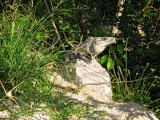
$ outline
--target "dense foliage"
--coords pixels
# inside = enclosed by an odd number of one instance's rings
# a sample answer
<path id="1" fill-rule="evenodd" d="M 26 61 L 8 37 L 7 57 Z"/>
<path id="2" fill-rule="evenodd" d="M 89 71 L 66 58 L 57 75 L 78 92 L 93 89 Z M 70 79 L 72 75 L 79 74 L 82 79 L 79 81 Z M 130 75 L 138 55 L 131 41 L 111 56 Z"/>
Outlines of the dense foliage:
<path id="1" fill-rule="evenodd" d="M 160 68 L 160 10 L 160 0 L 142 0 L 144 1 L 130 0 L 124 1 L 124 3 L 119 3 L 123 0 L 54 0 L 1 0 L 0 7 L 0 81 L 7 91 L 24 82 L 27 78 L 27 82 L 23 88 L 32 89 L 26 84 L 34 84 L 28 82 L 32 79 L 37 79 L 42 78 L 43 84 L 50 84 L 43 81 L 43 67 L 47 62 L 54 61 L 56 64 L 63 63 L 65 58 L 70 52 L 71 47 L 75 46 L 75 43 L 79 43 L 84 40 L 89 36 L 94 36 L 98 37 L 105 36 L 113 36 L 117 38 L 117 44 L 109 47 L 99 56 L 99 61 L 110 73 L 113 84 L 114 99 L 118 101 L 134 101 L 154 111 L 157 115 L 160 114 Z M 31 51 L 40 51 L 47 57 L 39 60 L 28 54 Z M 120 32 L 114 33 L 113 35 L 113 27 L 117 27 Z M 26 89 L 22 90 L 26 95 L 29 94 Z M 3 91 L 0 95 L 2 99 L 5 94 Z M 42 93 L 46 93 L 45 89 L 43 89 Z M 15 95 L 20 94 L 18 90 Z M 117 13 L 121 13 L 120 17 Z M 50 87 L 46 88 L 50 90 Z M 2 91 L 4 90 L 0 87 Z"/>

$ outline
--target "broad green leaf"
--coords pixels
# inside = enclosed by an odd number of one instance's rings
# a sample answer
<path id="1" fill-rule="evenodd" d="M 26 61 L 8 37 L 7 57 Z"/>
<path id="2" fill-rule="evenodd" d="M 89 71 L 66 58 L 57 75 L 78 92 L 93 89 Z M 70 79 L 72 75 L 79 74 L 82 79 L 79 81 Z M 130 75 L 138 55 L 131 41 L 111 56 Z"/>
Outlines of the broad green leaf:
<path id="1" fill-rule="evenodd" d="M 103 55 L 105 56 L 102 56 L 99 60 L 101 64 L 104 64 L 106 61 L 107 63 L 108 55 Z"/>
<path id="2" fill-rule="evenodd" d="M 112 55 L 114 53 L 116 49 L 115 46 L 111 46 L 109 47 L 109 51 Z"/>
<path id="3" fill-rule="evenodd" d="M 117 44 L 117 51 L 122 55 L 124 51 L 124 46 L 121 44 Z"/>
<path id="4" fill-rule="evenodd" d="M 107 63 L 107 67 L 108 71 L 114 68 L 115 62 L 112 58 L 109 58 Z"/>
<path id="5" fill-rule="evenodd" d="M 125 59 L 127 59 L 127 55 L 125 53 L 122 57 Z"/>

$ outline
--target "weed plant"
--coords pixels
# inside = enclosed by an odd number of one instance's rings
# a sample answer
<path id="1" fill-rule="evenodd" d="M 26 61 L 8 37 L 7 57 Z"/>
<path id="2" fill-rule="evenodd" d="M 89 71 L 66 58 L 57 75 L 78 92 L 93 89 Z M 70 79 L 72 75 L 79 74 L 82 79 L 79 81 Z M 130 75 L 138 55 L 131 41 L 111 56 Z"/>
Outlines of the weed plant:
<path id="1" fill-rule="evenodd" d="M 5 12 L 0 15 L 0 76 L 0 111 L 8 109 L 10 113 L 10 119 L 16 119 L 21 116 L 32 115 L 36 111 L 41 111 L 45 112 L 50 115 L 51 119 L 56 120 L 60 120 L 69 119 L 69 117 L 76 114 L 78 117 L 82 117 L 89 116 L 90 113 L 86 111 L 90 110 L 90 106 L 84 104 L 72 99 L 69 100 L 65 98 L 64 93 L 60 92 L 60 90 L 53 88 L 51 83 L 48 80 L 46 74 L 52 74 L 57 67 L 56 64 L 58 49 L 54 50 L 51 50 L 44 46 L 44 44 L 49 35 L 43 30 L 48 26 L 46 20 L 37 20 L 32 13 L 28 14 L 22 14 L 18 10 L 13 13 L 8 14 Z M 50 62 L 54 63 L 53 69 L 49 69 L 45 66 Z M 9 110 L 17 105 L 19 109 L 17 111 Z"/>
<path id="2" fill-rule="evenodd" d="M 157 116 L 159 116 L 160 112 L 159 104 L 160 98 L 158 97 L 155 99 L 151 98 L 154 96 L 151 94 L 155 94 L 156 96 L 156 93 L 151 93 L 151 89 L 155 87 L 159 84 L 158 78 L 152 75 L 154 75 L 155 69 L 150 68 L 150 65 L 148 64 L 142 69 L 140 73 L 132 73 L 132 70 L 129 70 L 128 67 L 128 51 L 124 51 L 125 49 L 127 50 L 127 42 L 122 43 L 124 44 L 118 44 L 115 46 L 111 46 L 109 49 L 109 55 L 104 55 L 100 60 L 101 64 L 104 66 L 108 69 L 111 76 L 112 82 L 113 94 L 113 98 L 115 101 L 122 102 L 134 102 L 139 104 L 154 111 Z M 157 97 L 158 95 L 158 90 L 157 92 Z"/>
<path id="3" fill-rule="evenodd" d="M 21 5 L 21 13 L 16 6 L 9 11 L 0 14 L 0 111 L 8 108 L 14 104 L 8 105 L 4 104 L 5 101 L 11 101 L 15 104 L 19 106 L 20 112 L 11 112 L 12 118 L 16 118 L 19 114 L 26 115 L 30 115 L 39 108 L 46 112 L 50 115 L 53 120 L 60 120 L 69 119 L 69 117 L 76 114 L 79 118 L 87 116 L 88 117 L 92 115 L 88 112 L 91 108 L 87 105 L 85 105 L 73 99 L 69 99 L 65 98 L 64 94 L 57 89 L 53 88 L 51 84 L 47 81 L 46 72 L 51 73 L 57 68 L 55 59 L 60 61 L 58 57 L 66 51 L 59 51 L 59 46 L 66 46 L 66 41 L 69 40 L 71 41 L 81 37 L 81 35 L 77 32 L 79 27 L 75 22 L 73 26 L 69 20 L 74 18 L 75 11 L 71 14 L 69 7 L 70 3 L 64 4 L 63 5 L 68 7 L 64 10 L 61 2 L 59 3 L 55 3 L 51 0 L 49 5 L 59 18 L 60 19 L 55 19 L 58 25 L 58 28 L 54 27 L 58 32 L 57 33 L 47 34 L 46 32 L 48 24 L 50 19 L 54 18 L 55 13 L 51 15 L 53 17 L 46 20 L 39 20 L 30 12 L 28 10 L 26 15 Z M 110 72 L 113 84 L 113 96 L 114 100 L 121 102 L 132 101 L 136 102 L 146 107 L 153 109 L 157 115 L 160 111 L 159 106 L 159 99 L 152 101 L 151 94 L 149 90 L 157 84 L 156 78 L 150 76 L 154 73 L 151 70 L 151 74 L 146 74 L 146 70 L 150 66 L 148 66 L 143 70 L 142 74 L 137 74 L 133 75 L 128 69 L 127 58 L 127 52 L 124 51 L 123 45 L 118 44 L 115 48 L 109 49 L 109 56 L 103 56 L 100 61 Z M 55 49 L 49 50 L 44 45 L 49 36 L 52 36 L 54 40 L 58 38 L 57 36 L 61 35 L 62 32 L 67 40 L 62 43 L 57 40 L 58 44 Z M 42 12 L 42 7 L 38 7 L 36 14 L 40 17 L 47 13 L 47 9 Z M 45 66 L 50 62 L 53 62 L 55 66 L 53 67 L 53 71 L 51 69 L 47 70 Z M 124 64 L 117 58 L 115 50 L 117 50 L 119 55 L 123 58 Z M 40 5 L 41 5 L 45 8 L 44 1 L 40 1 Z M 52 27 L 48 27 L 50 31 L 55 32 Z M 31 0 L 32 5 L 36 4 Z M 59 16 L 60 13 L 63 16 Z M 62 31 L 58 31 L 59 28 Z M 106 61 L 107 63 L 107 68 L 106 65 Z M 59 38 L 63 38 L 62 36 Z"/>
<path id="4" fill-rule="evenodd" d="M 1 88 L 0 94 L 1 102 L 6 100 L 7 99 L 11 100 L 18 105 L 23 102 L 27 102 L 29 105 L 33 100 L 36 102 L 40 102 L 39 99 L 43 96 L 39 93 L 44 93 L 49 95 L 51 87 L 45 77 L 45 72 L 44 65 L 48 63 L 50 61 L 49 54 L 43 52 L 44 47 L 43 49 L 40 45 L 40 42 L 38 41 L 37 36 L 38 32 L 44 31 L 43 30 L 43 21 L 39 21 L 35 19 L 35 18 L 32 14 L 28 15 L 22 15 L 18 12 L 13 15 L 9 14 L 9 15 L 5 13 L 0 16 L 1 29 L 0 42 L 0 81 L 1 85 L 0 90 Z"/>
<path id="5" fill-rule="evenodd" d="M 137 74 L 135 74 L 134 78 L 130 71 L 127 71 L 127 79 L 126 77 L 123 81 L 119 72 L 115 72 L 113 69 L 114 73 L 110 73 L 111 75 L 112 80 L 113 84 L 112 83 L 113 93 L 113 98 L 115 101 L 122 102 L 134 102 L 139 104 L 147 108 L 152 110 L 157 116 L 158 118 L 159 116 L 159 111 L 160 113 L 159 104 L 160 99 L 159 98 L 155 99 L 152 99 L 151 89 L 155 87 L 158 83 L 157 79 L 156 78 L 151 76 L 152 72 L 153 73 L 151 70 L 151 74 L 145 75 L 145 76 Z M 146 69 L 144 69 L 143 71 L 144 73 Z"/>

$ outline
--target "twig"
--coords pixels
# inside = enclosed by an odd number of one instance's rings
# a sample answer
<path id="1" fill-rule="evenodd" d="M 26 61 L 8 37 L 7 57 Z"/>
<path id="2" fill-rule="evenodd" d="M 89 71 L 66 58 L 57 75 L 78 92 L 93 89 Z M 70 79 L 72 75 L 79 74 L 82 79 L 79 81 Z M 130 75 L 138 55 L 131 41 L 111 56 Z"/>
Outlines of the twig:
<path id="1" fill-rule="evenodd" d="M 18 105 L 18 103 L 12 98 L 16 98 L 16 97 L 12 95 L 12 91 L 17 88 L 17 87 L 23 83 L 23 82 L 20 83 L 14 87 L 8 92 L 6 90 L 2 82 L 1 81 L 0 79 L 0 83 L 7 97 L 11 99 L 13 101 Z"/>
<path id="2" fill-rule="evenodd" d="M 121 67 L 119 65 L 117 66 L 120 74 L 123 81 L 119 81 L 122 82 L 126 83 L 124 84 L 125 86 L 125 88 L 128 92 L 129 90 L 127 84 L 126 78 L 125 80 L 123 73 L 122 74 L 122 70 Z"/>
<path id="3" fill-rule="evenodd" d="M 158 11 L 157 21 L 153 31 L 154 31 L 155 34 L 157 28 L 160 21 L 160 1 L 158 1 L 158 6 L 157 13 Z"/>
<path id="4" fill-rule="evenodd" d="M 31 0 L 31 4 L 33 8 L 33 3 L 34 5 L 33 1 L 34 0 Z"/>
<path id="5" fill-rule="evenodd" d="M 120 66 L 118 65 L 117 67 L 119 71 L 120 75 L 122 79 L 122 81 L 125 81 L 125 79 Z"/>
<path id="6" fill-rule="evenodd" d="M 155 76 L 155 77 L 144 78 L 135 80 L 128 81 L 124 81 L 114 82 L 106 82 L 92 83 L 88 83 L 83 85 L 98 85 L 102 84 L 115 83 L 129 83 L 136 82 L 140 80 L 145 80 L 153 78 L 160 80 L 160 77 Z"/>
<path id="7" fill-rule="evenodd" d="M 141 11 L 144 12 L 147 8 L 151 2 L 153 0 L 149 0 L 145 6 Z"/>
<path id="8" fill-rule="evenodd" d="M 55 23 L 53 19 L 51 19 L 52 26 L 54 27 L 58 40 L 60 40 L 60 38 L 61 38 Z M 48 13 L 51 13 L 51 9 L 50 11 L 48 4 L 46 0 L 44 0 Z"/>

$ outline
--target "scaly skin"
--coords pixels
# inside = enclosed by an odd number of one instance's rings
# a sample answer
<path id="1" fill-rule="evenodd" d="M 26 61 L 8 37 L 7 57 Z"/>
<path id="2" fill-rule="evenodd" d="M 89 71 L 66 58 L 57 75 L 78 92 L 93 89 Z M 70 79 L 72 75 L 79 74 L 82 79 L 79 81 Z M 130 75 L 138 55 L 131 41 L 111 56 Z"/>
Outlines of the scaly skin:
<path id="1" fill-rule="evenodd" d="M 107 46 L 111 45 L 112 44 L 116 43 L 116 41 L 114 37 L 88 37 L 86 41 L 80 46 L 80 49 L 72 54 L 71 55 L 70 57 L 71 61 L 73 61 L 77 59 L 78 58 L 88 63 L 92 60 L 95 59 L 97 59 L 99 54 L 103 52 Z M 70 61 L 70 60 L 66 60 L 69 61 Z"/>
<path id="2" fill-rule="evenodd" d="M 98 56 L 98 55 L 104 51 L 106 47 L 112 44 L 116 43 L 116 41 L 114 37 L 90 37 L 82 44 L 83 48 L 87 51 L 86 52 L 91 54 L 93 60 L 94 59 Z M 83 57 L 83 54 L 82 55 Z"/>

